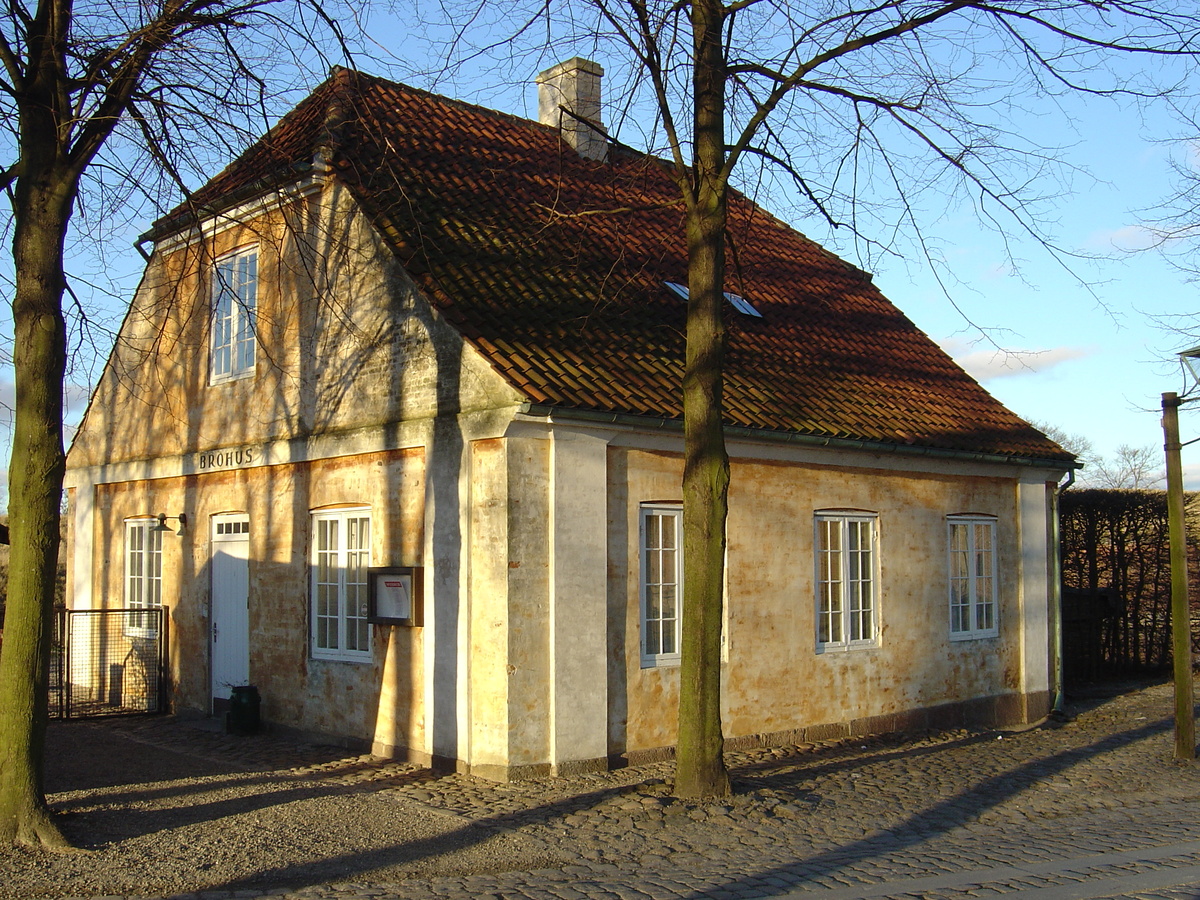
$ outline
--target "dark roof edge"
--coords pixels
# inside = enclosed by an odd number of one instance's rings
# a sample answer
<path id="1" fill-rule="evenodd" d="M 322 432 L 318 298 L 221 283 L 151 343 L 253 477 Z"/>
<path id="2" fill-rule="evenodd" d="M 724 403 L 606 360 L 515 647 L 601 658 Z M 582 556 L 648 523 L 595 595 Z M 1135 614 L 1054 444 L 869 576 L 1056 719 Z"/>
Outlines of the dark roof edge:
<path id="1" fill-rule="evenodd" d="M 812 435 L 795 432 L 774 431 L 726 424 L 724 429 L 725 435 L 765 442 L 893 454 L 901 456 L 927 457 L 960 461 L 1010 465 L 1028 468 L 1043 468 L 1062 471 L 1082 468 L 1083 464 L 1076 461 L 1021 456 L 933 447 L 904 445 L 859 439 Z M 587 424 L 600 425 L 606 424 L 677 433 L 683 433 L 683 420 L 640 415 L 561 407 L 524 402 L 518 413 L 532 416 L 559 419 L 575 419 Z"/>
<path id="2" fill-rule="evenodd" d="M 186 207 L 174 214 L 169 214 L 155 221 L 147 231 L 138 237 L 136 243 L 140 245 L 148 242 L 157 243 L 170 236 L 185 231 L 198 223 L 214 217 L 241 204 L 290 184 L 295 184 L 314 169 L 313 160 L 307 159 L 290 165 L 267 177 L 248 183 L 224 196 L 217 202 L 193 208 Z"/>

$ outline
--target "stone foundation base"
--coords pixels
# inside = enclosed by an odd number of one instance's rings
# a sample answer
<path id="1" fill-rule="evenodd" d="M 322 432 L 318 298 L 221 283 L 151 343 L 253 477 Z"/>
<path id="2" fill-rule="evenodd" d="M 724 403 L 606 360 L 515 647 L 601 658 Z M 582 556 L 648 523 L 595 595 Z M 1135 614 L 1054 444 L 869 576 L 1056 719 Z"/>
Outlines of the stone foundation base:
<path id="1" fill-rule="evenodd" d="M 938 706 L 835 723 L 816 724 L 795 729 L 725 738 L 725 750 L 732 751 L 830 741 L 872 735 L 896 733 L 914 733 L 962 728 L 1009 727 L 1037 722 L 1049 714 L 1052 702 L 1051 692 L 1044 691 L 1027 694 L 1011 694 L 943 704 Z M 661 747 L 626 752 L 609 757 L 610 767 L 647 764 L 675 758 L 674 747 Z"/>
<path id="2" fill-rule="evenodd" d="M 1009 727 L 1037 722 L 1049 714 L 1052 704 L 1051 691 L 1014 694 L 949 703 L 929 708 L 862 718 L 836 723 L 816 724 L 794 729 L 730 737 L 725 740 L 725 749 L 731 751 L 819 742 L 890 733 L 913 733 L 961 728 Z M 522 765 L 470 764 L 461 760 L 434 755 L 402 746 L 320 735 L 327 742 L 357 750 L 369 750 L 374 755 L 430 767 L 436 770 L 470 775 L 502 783 L 593 773 L 626 766 L 646 764 L 674 759 L 675 747 L 663 747 L 628 751 L 602 758 Z M 280 726 L 267 726 L 280 732 L 311 738 L 314 734 Z"/>

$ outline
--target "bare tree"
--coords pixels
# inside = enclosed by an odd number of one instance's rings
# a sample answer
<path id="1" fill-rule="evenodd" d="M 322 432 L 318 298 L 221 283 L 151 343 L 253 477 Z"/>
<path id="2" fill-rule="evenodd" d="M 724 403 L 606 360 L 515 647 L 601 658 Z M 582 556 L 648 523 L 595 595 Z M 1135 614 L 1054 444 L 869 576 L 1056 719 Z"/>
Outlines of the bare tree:
<path id="1" fill-rule="evenodd" d="M 1137 447 L 1127 444 L 1119 445 L 1111 458 L 1099 458 L 1095 465 L 1095 474 L 1087 478 L 1088 486 L 1100 488 L 1142 490 L 1161 488 L 1165 477 L 1163 466 L 1162 449 L 1154 447 Z"/>
<path id="2" fill-rule="evenodd" d="M 13 0 L 0 15 L 0 103 L 4 117 L 0 152 L 7 154 L 0 180 L 10 202 L 13 264 L 13 362 L 16 383 L 15 428 L 9 474 L 9 505 L 12 545 L 4 639 L 0 660 L 0 841 L 59 847 L 66 843 L 47 812 L 42 787 L 42 751 L 46 726 L 50 634 L 64 467 L 63 395 L 67 348 L 65 246 L 77 212 L 99 219 L 132 195 L 155 198 L 155 185 L 182 187 L 184 177 L 259 131 L 273 86 L 262 73 L 283 73 L 286 58 L 302 65 L 317 61 L 315 34 L 341 45 L 339 30 L 317 0 L 152 0 L 148 2 L 78 5 L 69 0 Z"/>
<path id="3" fill-rule="evenodd" d="M 1164 95 L 1155 77 L 1169 83 L 1171 58 L 1189 59 L 1200 31 L 1200 16 L 1150 0 L 813 0 L 574 0 L 559 7 L 540 2 L 529 11 L 521 38 L 544 53 L 546 35 L 566 34 L 571 51 L 599 54 L 606 50 L 625 62 L 626 90 L 620 92 L 625 134 L 652 121 L 643 142 L 669 158 L 685 210 L 689 257 L 686 372 L 684 379 L 684 616 L 676 794 L 694 797 L 720 796 L 730 789 L 723 761 L 720 716 L 720 632 L 729 465 L 722 427 L 722 373 L 725 338 L 723 291 L 737 284 L 736 265 L 727 270 L 727 198 L 731 185 L 752 186 L 779 179 L 799 211 L 849 235 L 863 258 L 895 252 L 907 236 L 931 264 L 938 258 L 921 231 L 942 206 L 971 203 L 979 219 L 1006 234 L 1031 235 L 1066 265 L 1070 259 L 1051 241 L 1052 195 L 1062 194 L 1066 166 L 1030 132 L 1011 124 L 1026 108 L 1072 92 L 1150 102 Z M 488 0 L 466 0 L 470 8 L 453 10 L 457 21 L 484 19 Z M 511 58 L 520 42 L 491 45 Z M 1152 57 L 1160 64 L 1144 67 L 1138 59 Z M 464 46 L 461 28 L 453 46 Z"/>
<path id="4" fill-rule="evenodd" d="M 1162 451 L 1155 446 L 1137 447 L 1127 444 L 1119 445 L 1111 457 L 1102 457 L 1096 450 L 1092 441 L 1084 435 L 1067 432 L 1060 427 L 1046 422 L 1034 421 L 1033 425 L 1065 449 L 1074 454 L 1084 467 L 1078 481 L 1080 486 L 1086 488 L 1148 490 L 1160 487 L 1164 479 Z"/>
<path id="5" fill-rule="evenodd" d="M 1085 473 L 1094 469 L 1099 460 L 1099 456 L 1091 439 L 1082 434 L 1068 432 L 1060 426 L 1042 420 L 1030 420 L 1030 424 L 1075 456 L 1079 462 L 1083 465 Z"/>

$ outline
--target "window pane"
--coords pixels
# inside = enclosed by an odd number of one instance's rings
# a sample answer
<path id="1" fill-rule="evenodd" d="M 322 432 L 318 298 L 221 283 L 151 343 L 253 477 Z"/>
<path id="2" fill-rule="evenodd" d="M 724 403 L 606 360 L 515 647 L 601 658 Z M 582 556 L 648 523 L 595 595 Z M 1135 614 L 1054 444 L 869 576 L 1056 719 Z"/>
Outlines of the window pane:
<path id="1" fill-rule="evenodd" d="M 645 618 L 649 621 L 656 621 L 660 619 L 662 614 L 661 607 L 661 591 L 662 589 L 660 585 L 647 584 L 645 590 Z"/>
<path id="2" fill-rule="evenodd" d="M 676 645 L 675 630 L 675 624 L 673 620 L 669 619 L 663 619 L 661 635 L 662 641 L 662 648 L 661 652 L 665 654 L 672 654 L 678 652 Z"/>
<path id="3" fill-rule="evenodd" d="M 673 584 L 668 584 L 661 587 L 662 596 L 661 614 L 664 619 L 674 619 L 677 617 L 676 594 L 676 586 Z"/>
<path id="4" fill-rule="evenodd" d="M 645 651 L 646 655 L 657 655 L 662 652 L 660 636 L 660 630 L 661 626 L 659 621 L 647 619 L 645 623 Z"/>
<path id="5" fill-rule="evenodd" d="M 661 517 L 657 515 L 647 515 L 645 518 L 646 542 L 646 548 L 657 548 L 661 546 L 660 530 L 661 528 Z"/>
<path id="6" fill-rule="evenodd" d="M 952 524 L 950 527 L 950 548 L 952 552 L 965 552 L 967 549 L 967 530 L 966 526 L 959 524 Z"/>
<path id="7" fill-rule="evenodd" d="M 976 523 L 974 531 L 976 550 L 990 552 L 992 548 L 992 539 L 993 527 L 991 523 Z"/>
<path id="8" fill-rule="evenodd" d="M 662 580 L 662 568 L 661 551 L 649 547 L 646 551 L 646 578 L 647 584 L 660 584 Z"/>
<path id="9" fill-rule="evenodd" d="M 990 599 L 991 595 L 990 593 L 991 589 L 990 584 L 980 586 L 980 590 L 988 592 L 982 596 L 989 598 L 978 603 L 976 607 L 977 617 L 977 628 L 980 630 L 990 630 L 995 628 L 994 612 L 995 608 L 995 604 Z"/>
<path id="10" fill-rule="evenodd" d="M 675 583 L 677 574 L 677 551 L 669 549 L 662 551 L 661 574 L 661 581 L 664 583 Z"/>

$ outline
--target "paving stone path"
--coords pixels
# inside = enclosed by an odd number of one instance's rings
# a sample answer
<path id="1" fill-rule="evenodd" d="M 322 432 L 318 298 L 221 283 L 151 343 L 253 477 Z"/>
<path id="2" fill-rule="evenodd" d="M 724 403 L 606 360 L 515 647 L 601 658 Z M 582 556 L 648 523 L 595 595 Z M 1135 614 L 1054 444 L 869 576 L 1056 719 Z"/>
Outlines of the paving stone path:
<path id="1" fill-rule="evenodd" d="M 729 754 L 736 796 L 715 805 L 686 803 L 670 797 L 670 762 L 572 778 L 500 785 L 362 756 L 331 758 L 328 749 L 298 746 L 267 736 L 233 738 L 159 718 L 110 723 L 126 738 L 204 759 L 387 795 L 412 815 L 444 817 L 459 834 L 483 840 L 499 835 L 517 835 L 530 857 L 568 859 L 568 865 L 528 870 L 515 858 L 505 872 L 375 883 L 370 876 L 382 859 L 347 859 L 345 881 L 301 887 L 211 891 L 173 896 L 195 900 L 272 896 L 294 900 L 525 898 L 529 900 L 679 900 L 683 898 L 780 898 L 822 900 L 913 898 L 945 900 L 1006 895 L 1053 900 L 1092 898 L 1200 898 L 1200 768 L 1171 760 L 1170 685 L 1157 685 L 1112 697 L 1085 698 L 1073 707 L 1074 720 L 1011 733 L 952 732 L 906 739 L 878 738 Z M 280 884 L 296 884 L 287 872 L 279 872 Z"/>

